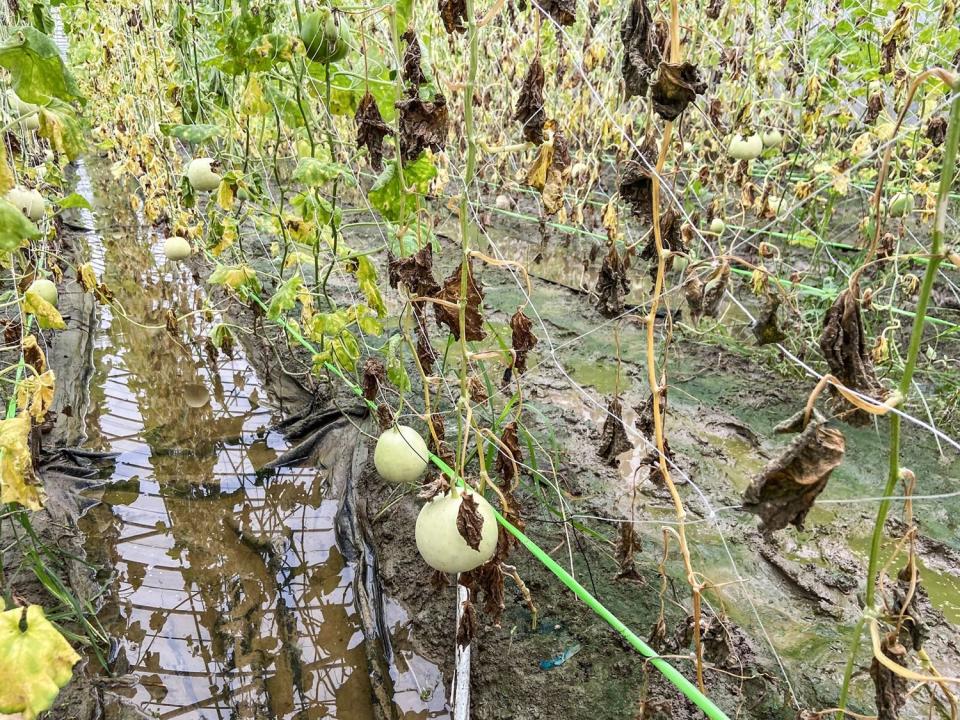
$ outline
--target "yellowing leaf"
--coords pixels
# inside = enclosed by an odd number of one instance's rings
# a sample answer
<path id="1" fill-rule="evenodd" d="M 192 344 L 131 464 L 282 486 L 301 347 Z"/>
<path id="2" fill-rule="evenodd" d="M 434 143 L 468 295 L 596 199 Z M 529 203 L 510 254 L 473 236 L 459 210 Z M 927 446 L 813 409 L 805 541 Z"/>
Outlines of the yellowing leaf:
<path id="1" fill-rule="evenodd" d="M 78 281 L 82 286 L 85 292 L 92 292 L 97 286 L 97 281 L 94 269 L 90 263 L 85 263 L 77 267 L 77 277 Z"/>
<path id="2" fill-rule="evenodd" d="M 21 713 L 23 720 L 34 720 L 37 714 L 51 708 L 60 690 L 71 680 L 73 666 L 80 658 L 63 636 L 46 618 L 42 606 L 31 605 L 26 608 L 16 608 L 0 613 L 0 713 Z"/>
<path id="3" fill-rule="evenodd" d="M 218 265 L 207 281 L 215 285 L 224 285 L 235 290 L 243 286 L 247 286 L 255 290 L 259 290 L 260 286 L 255 270 L 249 266 L 240 264 L 242 265 Z"/>
<path id="4" fill-rule="evenodd" d="M 12 170 L 8 162 L 5 143 L 0 143 L 0 195 L 2 195 L 14 187 L 15 182 Z"/>
<path id="5" fill-rule="evenodd" d="M 43 329 L 54 329 L 61 330 L 66 328 L 66 325 L 57 309 L 41 297 L 36 291 L 28 289 L 24 295 L 23 306 L 23 312 L 34 315 L 39 325 Z"/>
<path id="6" fill-rule="evenodd" d="M 32 334 L 22 337 L 21 346 L 25 363 L 33 368 L 36 373 L 41 374 L 46 370 L 47 364 L 44 351 L 39 346 L 36 337 Z"/>
<path id="7" fill-rule="evenodd" d="M 250 115 L 265 115 L 271 112 L 271 105 L 265 100 L 262 86 L 257 75 L 250 75 L 249 80 L 242 96 L 240 108 L 242 113 Z"/>
<path id="8" fill-rule="evenodd" d="M 28 441 L 31 424 L 30 417 L 24 413 L 16 417 L 0 421 L 0 503 L 17 503 L 31 510 L 38 510 L 42 508 L 44 496 L 42 487 L 33 484 L 34 476 L 31 456 Z M 0 686 L 0 694 L 4 690 Z M 4 708 L 0 704 L 0 712 Z"/>
<path id="9" fill-rule="evenodd" d="M 547 181 L 547 172 L 551 165 L 553 156 L 553 146 L 551 142 L 545 142 L 541 146 L 533 163 L 528 170 L 525 179 L 526 184 L 539 191 L 543 191 Z"/>
<path id="10" fill-rule="evenodd" d="M 22 380 L 17 389 L 17 404 L 20 409 L 28 411 L 36 423 L 42 423 L 53 401 L 55 388 L 55 373 L 49 369 L 39 375 L 32 375 Z"/>
<path id="11" fill-rule="evenodd" d="M 234 192 L 233 185 L 225 180 L 220 182 L 217 195 L 217 203 L 222 209 L 228 211 L 232 209 L 234 202 Z"/>

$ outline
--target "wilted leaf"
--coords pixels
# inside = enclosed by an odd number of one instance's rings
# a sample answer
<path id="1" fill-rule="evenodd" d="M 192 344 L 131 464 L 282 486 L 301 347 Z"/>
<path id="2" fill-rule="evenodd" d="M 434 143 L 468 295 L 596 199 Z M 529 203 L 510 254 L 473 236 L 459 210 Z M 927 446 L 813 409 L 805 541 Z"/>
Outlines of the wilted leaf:
<path id="1" fill-rule="evenodd" d="M 541 0 L 537 3 L 542 10 L 561 26 L 569 26 L 574 24 L 576 20 L 576 4 L 575 0 Z"/>
<path id="2" fill-rule="evenodd" d="M 482 341 L 486 335 L 483 326 L 482 302 L 484 295 L 482 287 L 476 279 L 471 263 L 467 262 L 458 267 L 447 277 L 437 298 L 456 305 L 460 303 L 462 275 L 464 269 L 467 274 L 467 293 L 465 313 L 465 336 L 468 341 Z M 433 304 L 437 325 L 446 325 L 455 339 L 459 341 L 461 334 L 459 311 L 439 304 Z"/>
<path id="3" fill-rule="evenodd" d="M 512 348 L 515 352 L 515 360 L 513 366 L 520 375 L 526 371 L 527 354 L 534 349 L 537 344 L 538 340 L 532 332 L 532 322 L 519 308 L 516 313 L 510 319 Z"/>
<path id="4" fill-rule="evenodd" d="M 255 271 L 252 267 L 244 264 L 232 265 L 222 265 L 218 264 L 213 272 L 208 278 L 208 282 L 213 285 L 223 285 L 235 290 L 241 287 L 248 287 L 256 291 L 260 290 L 260 284 Z"/>
<path id="5" fill-rule="evenodd" d="M 42 423 L 53 401 L 55 386 L 55 376 L 53 371 L 49 369 L 38 375 L 30 375 L 22 379 L 17 388 L 17 405 L 19 409 L 28 411 L 36 423 Z"/>
<path id="6" fill-rule="evenodd" d="M 768 294 L 763 306 L 751 326 L 751 330 L 756 338 L 759 345 L 779 343 L 786 339 L 786 335 L 779 327 L 777 319 L 777 312 L 780 305 L 780 298 L 774 294 Z"/>
<path id="7" fill-rule="evenodd" d="M 523 82 L 517 102 L 513 120 L 519 121 L 522 126 L 522 132 L 524 139 L 538 145 L 543 142 L 543 132 L 545 120 L 544 105 L 544 71 L 538 54 L 531 63 Z"/>
<path id="8" fill-rule="evenodd" d="M 637 149 L 636 153 L 632 159 L 625 163 L 619 186 L 619 192 L 624 201 L 630 205 L 634 215 L 643 222 L 652 223 L 652 171 L 656 164 L 657 150 L 651 145 L 646 143 Z M 664 184 L 661 180 L 661 198 L 664 193 Z"/>
<path id="9" fill-rule="evenodd" d="M 446 31 L 451 34 L 465 32 L 467 25 L 467 19 L 466 4 L 465 0 L 438 0 L 438 9 L 442 19 Z"/>
<path id="10" fill-rule="evenodd" d="M 0 45 L 0 66 L 9 70 L 12 80 L 12 86 L 19 98 L 26 102 L 45 105 L 51 98 L 57 98 L 66 102 L 85 101 L 78 86 L 61 58 L 58 48 L 50 37 L 31 27 L 25 26 L 13 30 L 4 44 Z"/>
<path id="11" fill-rule="evenodd" d="M 407 44 L 402 63 L 402 76 L 404 80 L 411 89 L 411 93 L 426 82 L 426 78 L 421 65 L 421 48 L 416 34 L 411 27 L 403 34 L 402 38 Z"/>
<path id="12" fill-rule="evenodd" d="M 456 641 L 458 646 L 462 648 L 469 646 L 476 635 L 478 626 L 478 622 L 474 605 L 468 599 L 462 603 L 462 610 L 457 628 L 457 634 Z"/>
<path id="13" fill-rule="evenodd" d="M 497 473 L 501 479 L 501 487 L 510 488 L 519 478 L 519 465 L 522 461 L 522 457 L 517 430 L 517 423 L 513 421 L 504 426 L 500 439 L 503 447 L 498 446 L 495 468 Z"/>
<path id="14" fill-rule="evenodd" d="M 544 128 L 549 138 L 541 144 L 536 157 L 526 176 L 526 183 L 540 192 L 545 212 L 549 215 L 557 213 L 563 206 L 563 195 L 569 174 L 570 156 L 565 136 L 556 127 L 556 123 L 552 120 L 544 124 Z"/>
<path id="15" fill-rule="evenodd" d="M 623 407 L 618 397 L 612 397 L 606 408 L 606 415 L 601 434 L 600 444 L 597 455 L 603 459 L 609 464 L 614 466 L 617 462 L 617 457 L 633 447 L 628 438 L 622 418 Z"/>
<path id="16" fill-rule="evenodd" d="M 38 134 L 49 141 L 52 147 L 58 152 L 66 155 L 69 160 L 75 160 L 85 148 L 82 129 L 78 119 L 69 105 L 53 98 L 46 107 L 40 108 Z"/>
<path id="17" fill-rule="evenodd" d="M 832 374 L 847 387 L 861 393 L 876 397 L 883 390 L 875 375 L 871 356 L 867 345 L 860 306 L 857 296 L 848 289 L 840 294 L 825 316 L 824 325 L 819 344 Z M 870 421 L 870 415 L 863 410 L 853 409 L 831 386 L 831 392 L 838 408 L 847 410 L 843 415 L 843 419 L 852 424 L 861 425 Z"/>
<path id="18" fill-rule="evenodd" d="M 472 493 L 466 491 L 462 493 L 462 501 L 459 508 L 456 523 L 458 532 L 472 549 L 479 551 L 479 545 L 482 538 L 482 531 L 484 520 L 479 511 L 479 507 Z"/>
<path id="19" fill-rule="evenodd" d="M 372 168 L 377 171 L 382 170 L 383 150 L 383 140 L 386 135 L 393 135 L 393 130 L 384 122 L 375 99 L 368 91 L 360 102 L 354 118 L 357 129 L 357 147 L 367 146 L 370 157 L 370 163 Z"/>
<path id="20" fill-rule="evenodd" d="M 388 280 L 390 287 L 396 289 L 401 282 L 405 284 L 409 292 L 416 296 L 435 296 L 440 290 L 440 286 L 434 278 L 432 271 L 432 246 L 428 244 L 413 255 L 405 258 L 395 258 L 391 256 L 388 261 Z"/>
<path id="21" fill-rule="evenodd" d="M 42 486 L 34 484 L 35 479 L 29 443 L 29 437 L 31 422 L 29 415 L 23 413 L 13 418 L 0 420 L 0 503 L 17 503 L 31 510 L 38 510 L 42 508 L 45 497 Z"/>
<path id="22" fill-rule="evenodd" d="M 816 411 L 807 426 L 803 427 L 804 410 L 774 428 L 776 433 L 800 432 L 776 459 L 770 462 L 744 493 L 744 508 L 759 515 L 765 532 L 779 530 L 791 524 L 802 530 L 804 520 L 818 495 L 823 491 L 832 472 L 843 460 L 846 440 L 840 430 L 827 427 L 827 421 Z"/>
<path id="23" fill-rule="evenodd" d="M 409 97 L 396 102 L 395 106 L 399 112 L 399 139 L 402 159 L 406 162 L 416 159 L 424 150 L 429 149 L 436 153 L 441 152 L 445 147 L 448 129 L 448 111 L 445 97 L 438 92 L 432 101 L 423 101 L 419 96 Z"/>
<path id="24" fill-rule="evenodd" d="M 34 290 L 29 289 L 24 293 L 23 306 L 23 312 L 34 315 L 40 328 L 60 330 L 65 329 L 66 325 L 56 307 L 46 301 Z"/>
<path id="25" fill-rule="evenodd" d="M 707 85 L 700 77 L 699 72 L 696 66 L 687 62 L 676 64 L 661 62 L 659 68 L 657 79 L 651 89 L 651 99 L 653 103 L 653 109 L 665 120 L 671 121 L 677 118 L 696 97 L 706 91 Z"/>
<path id="26" fill-rule="evenodd" d="M 599 274 L 595 291 L 598 296 L 597 309 L 603 316 L 609 318 L 616 317 L 623 313 L 624 307 L 624 296 L 630 291 L 630 284 L 627 278 L 625 265 L 615 245 L 611 243 L 608 252 L 603 261 Z"/>
<path id="27" fill-rule="evenodd" d="M 37 238 L 41 235 L 38 229 L 15 205 L 0 197 L 0 252 L 8 253 L 21 247 L 26 241 Z"/>
<path id="28" fill-rule="evenodd" d="M 0 713 L 21 713 L 23 720 L 32 720 L 39 714 L 52 706 L 59 692 L 71 679 L 73 666 L 80 658 L 63 636 L 46 618 L 42 606 L 32 605 L 25 608 L 16 608 L 0 613 Z"/>
<path id="29" fill-rule="evenodd" d="M 870 674 L 875 686 L 875 694 L 878 720 L 899 720 L 901 711 L 906 703 L 910 682 L 882 664 L 874 656 L 870 668 Z M 908 668 L 907 649 L 898 641 L 895 633 L 891 633 L 884 636 L 881 641 L 881 651 L 891 660 L 904 668 Z"/>
<path id="30" fill-rule="evenodd" d="M 621 26 L 620 35 L 624 49 L 622 64 L 622 72 L 625 84 L 626 97 L 646 95 L 648 87 L 648 80 L 663 59 L 660 49 L 655 43 L 652 19 L 646 0 L 633 0 L 630 4 L 629 10 Z"/>
<path id="31" fill-rule="evenodd" d="M 13 188 L 15 184 L 15 180 L 12 169 L 7 158 L 6 142 L 0 142 L 0 196 L 4 195 L 8 191 Z"/>
<path id="32" fill-rule="evenodd" d="M 368 357 L 363 366 L 362 381 L 363 397 L 370 402 L 375 400 L 380 389 L 380 385 L 387 379 L 386 368 L 382 360 L 375 357 Z M 396 356 L 395 350 L 393 355 Z M 398 335 L 397 338 L 402 337 Z"/>
<path id="33" fill-rule="evenodd" d="M 267 311 L 267 318 L 275 321 L 287 312 L 295 307 L 297 296 L 303 286 L 303 281 L 299 272 L 297 272 L 281 284 L 276 290 L 270 300 Z"/>
<path id="34" fill-rule="evenodd" d="M 32 334 L 22 337 L 21 346 L 25 364 L 30 366 L 39 374 L 44 373 L 47 368 L 47 363 L 44 351 L 39 346 L 36 337 Z"/>

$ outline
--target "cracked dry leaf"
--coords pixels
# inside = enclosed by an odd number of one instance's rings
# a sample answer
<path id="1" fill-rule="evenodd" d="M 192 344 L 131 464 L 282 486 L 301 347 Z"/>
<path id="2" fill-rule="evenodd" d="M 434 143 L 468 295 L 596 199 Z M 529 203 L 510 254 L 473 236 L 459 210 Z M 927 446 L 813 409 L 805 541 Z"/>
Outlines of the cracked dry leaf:
<path id="1" fill-rule="evenodd" d="M 386 371 L 386 367 L 381 359 L 374 357 L 368 357 L 363 366 L 362 379 L 363 397 L 369 401 L 373 401 L 376 397 L 379 391 L 381 384 L 386 381 L 387 376 Z"/>
<path id="2" fill-rule="evenodd" d="M 65 329 L 66 325 L 56 307 L 49 303 L 44 299 L 34 290 L 29 289 L 24 293 L 23 306 L 23 312 L 34 315 L 40 328 L 60 330 Z"/>
<path id="3" fill-rule="evenodd" d="M 519 471 L 519 465 L 522 461 L 522 456 L 517 429 L 517 423 L 513 421 L 505 425 L 500 439 L 502 446 L 498 445 L 497 455 L 495 463 L 495 470 L 502 480 L 501 487 L 510 487 L 512 483 L 518 479 Z"/>
<path id="4" fill-rule="evenodd" d="M 407 45 L 402 61 L 402 76 L 405 82 L 412 88 L 418 88 L 426 82 L 426 78 L 421 65 L 421 60 L 422 54 L 419 42 L 416 34 L 412 28 L 408 28 L 402 36 Z"/>
<path id="5" fill-rule="evenodd" d="M 0 713 L 19 713 L 23 720 L 32 720 L 40 713 L 51 708 L 60 690 L 72 679 L 72 668 L 80 658 L 56 627 L 47 620 L 42 607 L 38 605 L 31 605 L 25 608 L 16 608 L 0 613 Z"/>
<path id="6" fill-rule="evenodd" d="M 625 85 L 626 97 L 643 96 L 647 93 L 649 79 L 662 59 L 661 53 L 655 42 L 652 17 L 645 0 L 633 0 L 620 29 L 620 35 L 624 50 L 621 69 Z"/>
<path id="7" fill-rule="evenodd" d="M 538 342 L 537 338 L 532 332 L 532 322 L 520 309 L 510 319 L 512 348 L 515 352 L 515 358 L 513 366 L 520 375 L 526 371 L 526 366 L 528 353 L 534 349 Z"/>
<path id="8" fill-rule="evenodd" d="M 845 437 L 839 430 L 828 427 L 825 419 L 817 410 L 805 428 L 801 428 L 805 411 L 801 411 L 773 429 L 777 433 L 800 432 L 783 451 L 780 456 L 770 462 L 744 493 L 744 508 L 760 516 L 764 533 L 779 530 L 791 524 L 802 530 L 804 520 L 818 495 L 823 491 L 833 470 L 842 462 L 845 449 Z"/>
<path id="9" fill-rule="evenodd" d="M 877 712 L 877 720 L 899 720 L 900 712 L 906 703 L 909 681 L 883 665 L 874 656 L 870 668 L 870 676 L 874 683 Z M 889 633 L 881 641 L 881 650 L 887 658 L 904 667 L 908 667 L 907 660 L 907 650 L 897 639 L 895 633 Z"/>
<path id="10" fill-rule="evenodd" d="M 49 369 L 38 375 L 31 375 L 23 379 L 17 388 L 17 405 L 19 409 L 28 411 L 37 424 L 42 423 L 48 411 L 52 404 L 55 390 L 55 373 Z"/>
<path id="11" fill-rule="evenodd" d="M 383 140 L 388 135 L 393 135 L 393 131 L 384 121 L 373 95 L 367 92 L 359 103 L 354 119 L 357 130 L 356 141 L 358 147 L 366 147 L 370 157 L 371 168 L 379 172 L 382 168 L 383 160 Z"/>
<path id="12" fill-rule="evenodd" d="M 482 536 L 483 518 L 480 514 L 478 504 L 472 493 L 465 491 L 462 495 L 462 501 L 458 511 L 456 523 L 458 532 L 470 548 L 478 551 Z"/>
<path id="13" fill-rule="evenodd" d="M 541 9 L 552 18 L 561 26 L 569 26 L 574 24 L 576 20 L 576 4 L 575 0 L 541 0 L 538 4 Z"/>
<path id="14" fill-rule="evenodd" d="M 875 397 L 882 393 L 882 388 L 875 375 L 872 358 L 867 346 L 857 289 L 856 295 L 849 289 L 842 292 L 825 315 L 823 330 L 819 341 L 819 345 L 832 374 L 844 385 L 858 392 Z M 843 413 L 841 418 L 853 425 L 862 425 L 870 422 L 870 413 L 854 408 L 831 387 L 831 394 L 834 400 L 834 410 Z"/>
<path id="15" fill-rule="evenodd" d="M 610 465 L 616 465 L 618 456 L 633 447 L 628 438 L 622 418 L 622 405 L 618 397 L 613 396 L 607 406 L 607 412 L 601 434 L 600 444 L 597 454 Z"/>
<path id="16" fill-rule="evenodd" d="M 624 296 L 630 291 L 630 284 L 627 278 L 625 265 L 615 245 L 611 244 L 608 253 L 604 259 L 600 269 L 595 291 L 598 295 L 597 310 L 605 317 L 612 318 L 622 314 L 624 307 Z"/>
<path id="17" fill-rule="evenodd" d="M 469 262 L 455 269 L 444 281 L 443 288 L 436 297 L 449 303 L 459 304 L 462 279 L 462 269 L 466 267 L 467 279 L 467 292 L 465 316 L 465 336 L 468 341 L 482 341 L 486 336 L 483 326 L 482 304 L 484 293 Z M 434 309 L 437 326 L 446 325 L 456 340 L 460 340 L 460 318 L 457 310 L 435 303 Z"/>
<path id="18" fill-rule="evenodd" d="M 708 85 L 701 79 L 697 66 L 687 62 L 676 64 L 660 62 L 657 79 L 651 87 L 651 97 L 654 111 L 665 120 L 671 121 L 676 119 L 696 97 L 706 91 Z"/>
<path id="19" fill-rule="evenodd" d="M 762 345 L 779 343 L 786 339 L 786 334 L 778 327 L 777 312 L 780 305 L 780 298 L 774 294 L 768 294 L 763 306 L 758 314 L 756 319 L 751 325 L 751 330 L 757 340 L 758 345 Z"/>
<path id="20" fill-rule="evenodd" d="M 45 497 L 42 487 L 33 483 L 35 479 L 29 443 L 31 424 L 29 415 L 21 414 L 13 418 L 0 420 L 0 502 L 5 503 L 15 502 L 31 510 L 38 510 L 42 508 Z"/>
<path id="21" fill-rule="evenodd" d="M 543 135 L 545 119 L 544 106 L 544 84 L 545 80 L 544 71 L 538 54 L 531 63 L 524 79 L 514 113 L 513 119 L 521 123 L 523 139 L 538 145 L 543 143 Z"/>
<path id="22" fill-rule="evenodd" d="M 445 147 L 448 129 L 448 110 L 445 97 L 438 92 L 433 101 L 424 101 L 417 97 L 410 97 L 396 102 L 395 106 L 399 112 L 399 126 L 401 154 L 404 162 L 411 162 L 417 159 L 425 149 L 429 149 L 436 153 L 441 152 Z"/>
<path id="23" fill-rule="evenodd" d="M 474 605 L 468 600 L 463 602 L 459 625 L 458 624 L 456 642 L 459 647 L 466 647 L 470 645 L 477 633 L 478 623 L 476 611 Z"/>
<path id="24" fill-rule="evenodd" d="M 656 166 L 657 152 L 655 147 L 648 142 L 638 148 L 633 158 L 625 163 L 618 188 L 621 196 L 625 202 L 629 204 L 633 213 L 640 221 L 652 223 L 653 212 L 652 207 L 652 169 Z M 665 192 L 661 181 L 661 196 Z"/>

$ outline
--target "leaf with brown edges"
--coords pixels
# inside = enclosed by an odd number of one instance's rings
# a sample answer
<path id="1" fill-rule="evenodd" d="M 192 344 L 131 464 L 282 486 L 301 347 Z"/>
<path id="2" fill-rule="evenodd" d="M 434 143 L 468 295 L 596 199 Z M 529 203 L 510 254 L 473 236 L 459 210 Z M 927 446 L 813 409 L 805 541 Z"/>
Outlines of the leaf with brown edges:
<path id="1" fill-rule="evenodd" d="M 471 492 L 462 492 L 462 501 L 459 508 L 456 522 L 458 532 L 472 549 L 479 551 L 479 546 L 482 538 L 483 518 L 480 514 L 478 503 Z"/>

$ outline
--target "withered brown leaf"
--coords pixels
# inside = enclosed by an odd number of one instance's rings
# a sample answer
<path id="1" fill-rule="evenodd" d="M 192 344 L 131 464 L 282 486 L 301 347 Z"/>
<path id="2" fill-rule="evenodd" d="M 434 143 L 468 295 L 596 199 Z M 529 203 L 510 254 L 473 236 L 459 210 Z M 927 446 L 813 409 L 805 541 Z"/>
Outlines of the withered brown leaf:
<path id="1" fill-rule="evenodd" d="M 909 681 L 886 667 L 874 657 L 871 663 L 870 674 L 875 686 L 875 692 L 878 720 L 899 720 L 901 710 L 906 703 Z M 881 651 L 896 664 L 907 667 L 907 650 L 897 639 L 895 633 L 890 633 L 881 639 Z"/>
<path id="2" fill-rule="evenodd" d="M 373 95 L 367 92 L 359 103 L 354 119 L 357 130 L 357 147 L 366 147 L 369 153 L 371 167 L 378 171 L 382 169 L 383 151 L 383 140 L 385 136 L 393 134 L 393 130 L 385 123 Z"/>
<path id="3" fill-rule="evenodd" d="M 537 3 L 541 9 L 561 26 L 568 26 L 573 25 L 576 19 L 576 4 L 575 0 L 541 0 Z"/>
<path id="4" fill-rule="evenodd" d="M 519 308 L 510 319 L 512 347 L 515 353 L 515 358 L 513 366 L 520 375 L 526 371 L 528 353 L 534 349 L 539 341 L 532 331 L 532 322 Z"/>
<path id="5" fill-rule="evenodd" d="M 648 142 L 638 148 L 633 157 L 625 163 L 619 185 L 619 192 L 624 201 L 630 206 L 634 216 L 643 222 L 652 223 L 653 212 L 652 207 L 652 171 L 656 166 L 657 150 L 653 145 Z"/>
<path id="6" fill-rule="evenodd" d="M 380 384 L 386 380 L 386 370 L 383 361 L 376 357 L 368 357 L 363 366 L 362 381 L 363 397 L 369 401 L 373 401 L 379 392 Z"/>
<path id="7" fill-rule="evenodd" d="M 865 333 L 859 299 L 859 288 L 843 290 L 825 316 L 823 330 L 819 341 L 819 345 L 832 374 L 847 387 L 864 394 L 877 397 L 883 390 L 876 377 L 870 352 Z M 862 410 L 854 409 L 831 387 L 836 412 L 844 411 L 843 419 L 851 424 L 862 425 L 870 422 L 870 415 Z"/>
<path id="8" fill-rule="evenodd" d="M 486 335 L 483 325 L 482 303 L 484 294 L 472 268 L 472 263 L 468 262 L 455 269 L 444 281 L 443 287 L 436 297 L 449 303 L 458 304 L 460 300 L 462 272 L 467 272 L 467 292 L 465 318 L 465 338 L 470 341 L 478 341 L 484 339 Z M 459 340 L 461 333 L 459 311 L 440 304 L 433 304 L 437 325 L 446 325 L 455 339 Z"/>
<path id="9" fill-rule="evenodd" d="M 388 259 L 388 281 L 391 288 L 396 289 L 400 282 L 404 283 L 409 291 L 415 295 L 427 297 L 436 295 L 440 290 L 440 286 L 434 278 L 432 270 L 432 246 L 428 243 L 423 248 L 413 255 L 407 257 L 399 258 L 390 255 Z"/>
<path id="10" fill-rule="evenodd" d="M 396 102 L 395 106 L 399 112 L 399 124 L 401 155 L 404 161 L 414 161 L 426 148 L 436 152 L 442 151 L 446 143 L 448 128 L 448 110 L 445 97 L 438 92 L 432 101 L 423 101 L 418 96 L 408 97 Z"/>
<path id="11" fill-rule="evenodd" d="M 622 314 L 624 307 L 624 296 L 630 291 L 630 284 L 627 278 L 626 269 L 624 262 L 616 248 L 615 244 L 611 243 L 609 250 L 602 263 L 595 291 L 598 295 L 597 310 L 605 317 L 616 317 Z"/>
<path id="12" fill-rule="evenodd" d="M 642 549 L 642 542 L 631 521 L 622 521 L 620 525 L 620 531 L 616 548 L 616 557 L 618 565 L 618 571 L 615 579 L 624 579 L 636 582 L 644 582 L 636 567 L 635 558 L 636 553 Z"/>
<path id="13" fill-rule="evenodd" d="M 482 538 L 483 518 L 480 514 L 478 504 L 472 492 L 463 492 L 456 523 L 458 532 L 472 549 L 479 551 L 479 545 Z"/>
<path id="14" fill-rule="evenodd" d="M 461 647 L 469 646 L 476 635 L 478 625 L 477 620 L 476 611 L 473 604 L 468 600 L 463 602 L 462 606 L 462 610 L 457 629 L 457 645 Z"/>
<path id="15" fill-rule="evenodd" d="M 438 0 L 438 9 L 442 19 L 446 31 L 450 34 L 466 32 L 467 26 L 467 13 L 465 0 Z"/>
<path id="16" fill-rule="evenodd" d="M 426 80 L 421 64 L 421 48 L 416 34 L 412 28 L 408 28 L 401 38 L 407 43 L 407 46 L 402 61 L 402 76 L 405 82 L 414 89 L 419 88 Z"/>
<path id="17" fill-rule="evenodd" d="M 500 439 L 502 446 L 498 445 L 497 455 L 494 468 L 501 479 L 501 486 L 508 489 L 519 476 L 519 465 L 522 461 L 522 457 L 517 428 L 517 423 L 513 421 L 504 426 Z"/>
<path id="18" fill-rule="evenodd" d="M 600 445 L 598 449 L 598 456 L 604 459 L 609 465 L 616 465 L 618 456 L 633 447 L 628 438 L 622 418 L 622 405 L 618 397 L 613 396 L 606 407 L 607 411 L 601 434 Z"/>
<path id="19" fill-rule="evenodd" d="M 626 97 L 646 95 L 649 78 L 662 60 L 661 53 L 654 40 L 653 25 L 651 14 L 645 0 L 633 0 L 620 29 L 620 35 L 624 50 L 621 69 L 625 84 Z"/>
<path id="20" fill-rule="evenodd" d="M 718 312 L 720 303 L 726 290 L 729 281 L 730 269 L 728 264 L 724 259 L 711 273 L 703 287 L 702 306 L 703 313 L 711 317 L 716 317 Z"/>
<path id="21" fill-rule="evenodd" d="M 928 121 L 925 130 L 925 137 L 936 147 L 942 146 L 946 138 L 948 124 L 946 118 L 942 115 L 931 116 Z"/>
<path id="22" fill-rule="evenodd" d="M 707 85 L 700 76 L 697 66 L 687 62 L 677 64 L 660 62 L 657 79 L 651 88 L 651 97 L 654 111 L 665 120 L 671 121 L 677 118 L 696 97 L 706 91 Z"/>
<path id="23" fill-rule="evenodd" d="M 788 445 L 780 455 L 770 462 L 744 493 L 744 508 L 760 516 L 764 533 L 779 530 L 791 524 L 802 530 L 804 520 L 816 498 L 825 488 L 831 473 L 842 461 L 845 449 L 845 440 L 841 431 L 827 426 L 827 421 L 816 411 L 808 424 L 803 428 L 804 411 L 801 411 L 773 429 L 777 433 L 800 432 Z"/>
<path id="24" fill-rule="evenodd" d="M 522 123 L 522 133 L 525 140 L 540 145 L 543 141 L 543 132 L 545 120 L 544 105 L 544 84 L 545 80 L 544 71 L 538 54 L 531 63 L 523 82 L 514 113 L 514 120 Z"/>

